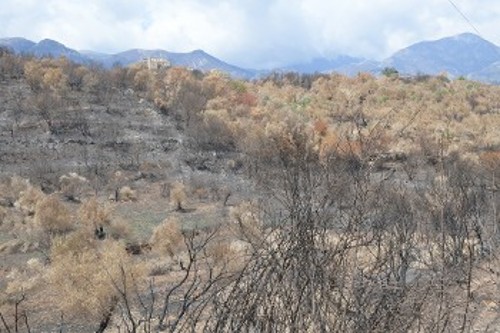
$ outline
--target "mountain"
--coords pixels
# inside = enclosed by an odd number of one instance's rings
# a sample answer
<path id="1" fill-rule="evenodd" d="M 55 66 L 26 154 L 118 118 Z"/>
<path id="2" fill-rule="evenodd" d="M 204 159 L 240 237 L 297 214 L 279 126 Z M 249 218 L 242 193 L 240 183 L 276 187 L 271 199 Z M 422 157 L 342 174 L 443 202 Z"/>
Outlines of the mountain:
<path id="1" fill-rule="evenodd" d="M 466 76 L 470 79 L 484 82 L 496 84 L 500 84 L 500 61 L 497 61 L 482 69 L 478 71 L 469 74 Z"/>
<path id="2" fill-rule="evenodd" d="M 60 43 L 56 41 L 49 39 L 44 39 L 38 43 L 28 50 L 28 53 L 35 55 L 37 57 L 45 57 L 49 56 L 57 58 L 63 56 L 75 62 L 80 63 L 85 63 L 90 62 L 85 56 L 81 55 L 78 51 L 71 49 Z"/>
<path id="3" fill-rule="evenodd" d="M 349 64 L 345 66 L 337 68 L 336 72 L 349 76 L 354 76 L 360 73 L 370 73 L 375 75 L 379 75 L 383 68 L 382 63 L 374 60 L 364 60 L 357 63 Z"/>
<path id="4" fill-rule="evenodd" d="M 364 61 L 364 59 L 358 58 L 353 57 L 345 55 L 339 55 L 334 58 L 315 58 L 307 62 L 294 64 L 286 67 L 282 68 L 282 71 L 290 71 L 294 72 L 310 74 L 317 73 L 325 73 L 335 71 L 341 68 L 344 68 Z"/>
<path id="5" fill-rule="evenodd" d="M 90 61 L 85 56 L 81 55 L 78 51 L 71 49 L 56 41 L 49 39 L 45 39 L 37 43 L 31 41 L 23 38 L 5 38 L 0 40 L 0 44 L 9 48 L 17 54 L 29 54 L 38 57 L 59 57 L 64 56 L 73 61 L 79 63 L 87 63 Z"/>
<path id="6" fill-rule="evenodd" d="M 442 72 L 446 72 L 454 77 L 462 75 L 466 76 L 470 74 L 481 70 L 500 60 L 500 48 L 478 36 L 471 33 L 464 33 L 462 34 L 433 41 L 429 41 L 419 42 L 397 52 L 389 58 L 383 61 L 381 67 L 395 67 L 400 73 L 411 74 L 423 73 L 428 74 L 437 74 Z"/>
<path id="7" fill-rule="evenodd" d="M 452 77 L 464 76 L 487 82 L 500 82 L 500 48 L 494 44 L 472 33 L 465 33 L 432 41 L 425 41 L 414 44 L 395 53 L 390 57 L 382 61 L 378 61 L 356 58 L 344 55 L 333 59 L 315 59 L 307 63 L 292 65 L 284 68 L 284 70 L 295 71 L 302 73 L 327 72 L 333 71 L 352 76 L 360 72 L 367 72 L 378 75 L 387 67 L 392 67 L 398 70 L 402 75 L 429 74 L 433 75 L 445 72 Z"/>
<path id="8" fill-rule="evenodd" d="M 227 63 L 212 56 L 201 50 L 197 50 L 186 53 L 175 53 L 162 50 L 151 50 L 133 49 L 123 52 L 115 54 L 108 54 L 91 51 L 83 51 L 79 52 L 53 40 L 45 39 L 37 43 L 28 40 L 23 38 L 4 38 L 0 40 L 0 45 L 8 47 L 17 54 L 29 54 L 38 57 L 59 57 L 63 56 L 75 62 L 83 64 L 96 63 L 100 64 L 108 68 L 118 64 L 125 66 L 141 61 L 146 58 L 153 57 L 163 58 L 169 60 L 171 64 L 178 66 L 182 66 L 203 71 L 218 70 L 225 72 L 234 77 L 248 79 L 255 77 L 259 71 L 241 68 Z"/>
<path id="9" fill-rule="evenodd" d="M 161 58 L 169 60 L 172 65 L 187 67 L 203 71 L 218 70 L 225 72 L 235 77 L 242 78 L 252 78 L 256 73 L 252 70 L 243 69 L 229 64 L 214 57 L 201 50 L 197 50 L 186 53 L 175 53 L 162 50 L 153 50 L 133 49 L 127 51 L 111 55 L 99 54 L 86 54 L 91 59 L 101 63 L 106 67 L 110 67 L 116 64 L 126 66 L 141 61 L 146 58 Z"/>
<path id="10" fill-rule="evenodd" d="M 0 45 L 4 46 L 10 49 L 14 52 L 18 54 L 22 54 L 27 53 L 29 49 L 30 49 L 37 44 L 33 42 L 24 38 L 16 37 L 12 38 L 4 38 L 0 39 Z"/>
<path id="11" fill-rule="evenodd" d="M 339 55 L 333 58 L 316 58 L 307 62 L 292 64 L 278 69 L 278 71 L 291 71 L 301 73 L 324 73 L 333 71 L 351 76 L 361 72 L 367 72 L 379 75 L 385 67 L 393 67 L 404 75 L 448 73 L 452 77 L 463 76 L 476 80 L 494 83 L 500 83 L 500 48 L 494 44 L 472 33 L 465 33 L 432 41 L 425 41 L 414 44 L 395 53 L 390 57 L 382 61 L 377 61 L 353 57 L 346 55 Z M 201 50 L 184 53 L 175 53 L 159 49 L 155 50 L 133 49 L 114 54 L 109 54 L 92 51 L 77 51 L 53 40 L 45 39 L 37 43 L 23 38 L 2 38 L 0 44 L 9 48 L 19 54 L 32 54 L 38 57 L 50 56 L 55 57 L 65 56 L 75 62 L 84 64 L 97 63 L 109 68 L 117 64 L 125 66 L 141 61 L 146 58 L 153 57 L 168 59 L 171 64 L 206 71 L 217 70 L 225 72 L 236 78 L 251 79 L 265 75 L 271 71 L 261 71 L 241 68 L 227 63 Z"/>

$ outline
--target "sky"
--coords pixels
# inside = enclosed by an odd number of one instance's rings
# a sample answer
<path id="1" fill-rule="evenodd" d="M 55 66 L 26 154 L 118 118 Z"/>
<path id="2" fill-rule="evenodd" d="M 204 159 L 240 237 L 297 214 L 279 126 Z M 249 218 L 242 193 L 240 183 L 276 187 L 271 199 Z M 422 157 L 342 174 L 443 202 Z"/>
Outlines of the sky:
<path id="1" fill-rule="evenodd" d="M 500 1 L 495 0 L 246 0 L 6 0 L 0 0 L 0 37 L 24 37 L 37 42 L 45 38 L 54 39 L 73 49 L 115 53 L 133 48 L 162 49 L 174 52 L 185 52 L 201 49 L 225 61 L 242 67 L 264 69 L 305 62 L 318 57 L 332 58 L 339 54 L 343 54 L 377 60 L 382 60 L 398 50 L 421 40 L 431 40 L 477 30 L 483 38 L 500 46 Z M 474 26 L 470 25 L 454 7 L 453 2 Z"/>

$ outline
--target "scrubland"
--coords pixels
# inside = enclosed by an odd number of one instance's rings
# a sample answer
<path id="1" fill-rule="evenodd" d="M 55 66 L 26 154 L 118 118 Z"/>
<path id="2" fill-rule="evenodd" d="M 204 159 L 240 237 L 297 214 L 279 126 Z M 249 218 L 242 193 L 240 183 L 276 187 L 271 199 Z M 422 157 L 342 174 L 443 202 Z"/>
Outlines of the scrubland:
<path id="1" fill-rule="evenodd" d="M 400 77 L 394 74 L 378 77 L 362 73 L 352 78 L 333 74 L 304 75 L 275 73 L 255 82 L 239 81 L 217 72 L 203 73 L 182 68 L 167 68 L 151 71 L 141 64 L 108 70 L 74 64 L 63 58 L 40 60 L 0 51 L 0 332 L 492 332 L 500 329 L 499 271 L 500 87 L 441 76 Z"/>

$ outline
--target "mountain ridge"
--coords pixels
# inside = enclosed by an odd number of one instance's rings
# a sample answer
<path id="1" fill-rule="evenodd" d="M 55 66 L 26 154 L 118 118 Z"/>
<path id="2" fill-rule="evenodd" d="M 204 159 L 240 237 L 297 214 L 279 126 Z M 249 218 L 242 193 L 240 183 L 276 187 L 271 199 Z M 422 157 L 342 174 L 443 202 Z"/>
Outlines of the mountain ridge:
<path id="1" fill-rule="evenodd" d="M 463 34 L 447 37 L 433 41 L 425 41 L 414 44 L 397 52 L 387 59 L 382 62 L 386 67 L 394 67 L 403 72 L 409 74 L 416 74 L 421 71 L 427 74 L 438 74 L 442 71 L 454 76 L 467 75 L 481 70 L 496 61 L 500 61 L 500 48 L 495 45 L 476 35 L 469 33 L 463 33 Z"/>
<path id="2" fill-rule="evenodd" d="M 342 54 L 330 58 L 324 57 L 314 58 L 304 62 L 287 65 L 273 70 L 282 72 L 296 72 L 302 74 L 324 73 L 337 72 L 348 75 L 355 75 L 360 72 L 368 72 L 377 75 L 381 74 L 384 68 L 391 67 L 404 75 L 429 74 L 434 75 L 445 72 L 452 78 L 461 76 L 481 81 L 492 83 L 500 83 L 500 47 L 475 34 L 469 33 L 460 34 L 435 40 L 417 42 L 396 52 L 389 57 L 381 61 L 360 58 Z M 91 50 L 79 51 L 72 49 L 54 40 L 44 39 L 37 43 L 21 37 L 0 38 L 0 45 L 11 49 L 18 54 L 31 54 L 38 57 L 50 56 L 55 57 L 64 56 L 75 62 L 85 64 L 96 63 L 108 68 L 118 64 L 125 66 L 141 61 L 146 58 L 155 57 L 167 59 L 173 65 L 187 67 L 203 71 L 220 70 L 236 78 L 253 79 L 271 72 L 272 70 L 258 70 L 239 67 L 223 61 L 199 49 L 183 53 L 166 51 L 162 49 L 145 49 L 135 48 L 112 54 L 104 53 Z"/>
<path id="3" fill-rule="evenodd" d="M 83 64 L 87 64 L 96 63 L 108 68 L 118 64 L 124 66 L 139 62 L 145 58 L 154 57 L 164 58 L 174 65 L 187 67 L 204 71 L 219 70 L 227 73 L 235 77 L 248 79 L 253 77 L 258 72 L 250 69 L 244 69 L 227 63 L 201 50 L 195 50 L 190 52 L 182 53 L 171 52 L 160 49 L 150 50 L 136 48 L 113 54 L 102 53 L 91 50 L 79 51 L 69 48 L 62 44 L 54 40 L 48 39 L 43 39 L 37 43 L 21 37 L 0 38 L 0 46 L 4 46 L 10 49 L 17 54 L 33 55 L 37 57 L 57 57 L 64 56 L 73 61 Z"/>

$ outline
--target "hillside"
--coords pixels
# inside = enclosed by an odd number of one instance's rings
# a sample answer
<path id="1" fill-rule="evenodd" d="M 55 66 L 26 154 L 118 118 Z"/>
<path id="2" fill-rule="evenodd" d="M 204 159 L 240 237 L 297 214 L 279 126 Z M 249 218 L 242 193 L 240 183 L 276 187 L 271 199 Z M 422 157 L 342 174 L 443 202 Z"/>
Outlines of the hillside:
<path id="1" fill-rule="evenodd" d="M 355 332 L 435 332 L 482 331 L 499 328 L 497 287 L 499 275 L 500 134 L 500 87 L 443 76 L 355 75 L 274 73 L 255 82 L 234 79 L 217 71 L 205 73 L 176 66 L 151 70 L 143 63 L 108 69 L 72 62 L 65 58 L 41 59 L 0 52 L 0 313 L 4 330 L 84 332 L 236 332 L 240 331 Z"/>

